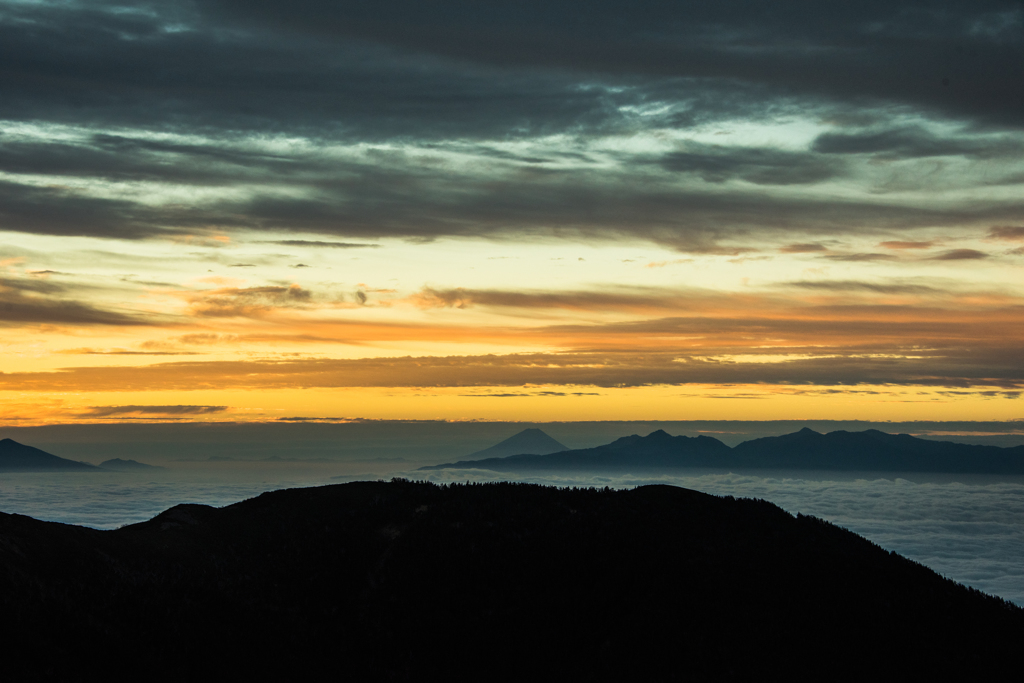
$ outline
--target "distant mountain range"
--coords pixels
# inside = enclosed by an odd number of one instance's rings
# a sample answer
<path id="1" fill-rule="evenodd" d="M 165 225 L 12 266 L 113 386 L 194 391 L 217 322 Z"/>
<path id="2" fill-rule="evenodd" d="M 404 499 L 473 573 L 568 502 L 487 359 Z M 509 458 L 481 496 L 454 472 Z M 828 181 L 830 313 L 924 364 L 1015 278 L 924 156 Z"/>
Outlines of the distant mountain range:
<path id="1" fill-rule="evenodd" d="M 633 435 L 596 448 L 569 450 L 547 455 L 523 454 L 461 461 L 419 468 L 426 471 L 448 468 L 485 469 L 500 472 L 524 472 L 554 470 L 660 470 L 682 468 L 736 469 L 789 469 L 1006 474 L 1024 474 L 1024 446 L 1006 448 L 925 440 L 905 434 L 892 435 L 876 430 L 856 432 L 839 431 L 822 434 L 806 428 L 787 435 L 754 439 L 731 448 L 713 437 L 672 436 L 659 429 L 645 437 Z"/>
<path id="2" fill-rule="evenodd" d="M 115 458 L 100 463 L 99 467 L 105 469 L 119 471 L 138 471 L 161 470 L 165 468 L 140 462 L 130 459 L 126 459 Z"/>
<path id="3" fill-rule="evenodd" d="M 846 530 L 812 517 L 790 514 L 766 501 L 718 497 L 671 486 L 646 486 L 631 490 L 550 488 L 524 484 L 434 485 L 397 480 L 275 491 L 223 508 L 181 504 L 147 521 L 107 532 L 0 513 L 1 679 L 10 681 L 121 680 L 514 680 L 770 680 L 805 681 L 925 680 L 1012 680 L 1024 631 L 1024 610 L 956 583 Z"/>
<path id="4" fill-rule="evenodd" d="M 423 467 L 419 470 L 460 469 L 480 469 L 511 473 L 558 470 L 633 471 L 693 468 L 746 470 L 781 469 L 998 474 L 1024 474 L 1024 445 L 1007 448 L 921 439 L 905 434 L 889 434 L 876 430 L 855 432 L 839 431 L 822 434 L 806 428 L 791 434 L 750 440 L 731 448 L 717 439 L 706 436 L 672 436 L 660 429 L 644 437 L 632 435 L 595 448 L 571 450 L 539 429 L 525 430 L 491 447 L 475 453 L 460 461 Z M 159 468 L 132 460 L 110 459 L 98 466 L 59 457 L 9 439 L 0 440 L 0 472 L 35 471 L 138 471 Z"/>
<path id="5" fill-rule="evenodd" d="M 104 461 L 98 466 L 83 462 L 66 459 L 46 452 L 40 449 L 19 443 L 9 438 L 0 440 L 0 472 L 98 472 L 106 470 L 117 471 L 161 470 L 165 468 L 136 461 L 117 458 Z"/>

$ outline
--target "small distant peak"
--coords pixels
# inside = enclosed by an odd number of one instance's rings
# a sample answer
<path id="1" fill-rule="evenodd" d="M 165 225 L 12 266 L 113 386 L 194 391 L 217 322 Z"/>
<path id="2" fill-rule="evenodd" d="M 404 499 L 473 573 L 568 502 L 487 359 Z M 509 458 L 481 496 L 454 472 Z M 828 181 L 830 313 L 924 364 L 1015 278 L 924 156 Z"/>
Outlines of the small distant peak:
<path id="1" fill-rule="evenodd" d="M 801 434 L 806 435 L 810 434 L 815 435 L 819 435 L 819 433 L 807 427 L 803 427 L 805 428 L 800 429 L 798 433 Z"/>
<path id="2" fill-rule="evenodd" d="M 99 467 L 108 469 L 123 470 L 162 469 L 162 468 L 144 463 L 139 462 L 135 460 L 129 459 L 114 458 L 100 463 Z"/>
<path id="3" fill-rule="evenodd" d="M 656 439 L 673 438 L 668 433 L 661 429 L 659 429 L 650 433 L 647 438 L 649 439 L 653 438 Z"/>
<path id="4" fill-rule="evenodd" d="M 9 443 L 19 443 L 12 440 L 14 439 L 9 438 L 5 438 L 1 440 L 0 439 L 0 444 Z"/>
<path id="5" fill-rule="evenodd" d="M 566 446 L 557 441 L 538 428 L 526 428 L 501 442 L 483 450 L 471 454 L 465 457 L 473 459 L 496 457 L 506 457 L 512 455 L 528 454 L 543 455 L 569 450 Z"/>

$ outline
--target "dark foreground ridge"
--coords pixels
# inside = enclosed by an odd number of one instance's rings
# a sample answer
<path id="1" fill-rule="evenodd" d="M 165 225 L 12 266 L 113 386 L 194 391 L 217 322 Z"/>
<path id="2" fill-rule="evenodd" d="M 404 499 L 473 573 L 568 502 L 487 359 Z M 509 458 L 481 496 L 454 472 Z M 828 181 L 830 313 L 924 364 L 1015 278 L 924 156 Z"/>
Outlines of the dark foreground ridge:
<path id="1" fill-rule="evenodd" d="M 789 514 L 766 501 L 721 498 L 675 487 L 649 486 L 627 491 L 549 488 L 525 484 L 437 485 L 396 480 L 278 491 L 220 509 L 181 504 L 142 524 L 104 532 L 0 513 L 0 602 L 5 656 L 0 659 L 1 680 L 241 680 L 250 677 L 290 680 L 545 679 L 737 679 L 858 680 L 960 676 L 981 681 L 1018 664 L 1018 647 L 1024 634 L 1024 610 L 955 583 L 827 522 Z"/>
<path id="2" fill-rule="evenodd" d="M 672 436 L 660 429 L 645 437 L 633 435 L 596 448 L 569 450 L 549 455 L 514 455 L 509 457 L 468 460 L 425 467 L 420 470 L 455 469 L 483 469 L 501 472 L 533 472 L 554 470 L 633 471 L 690 468 L 729 469 L 790 469 L 997 474 L 1024 474 L 1024 446 L 1006 448 L 984 445 L 971 445 L 922 439 L 905 434 L 890 434 L 873 429 L 857 432 L 838 431 L 824 434 L 805 428 L 798 432 L 776 437 L 765 437 L 744 442 L 732 448 L 712 437 Z"/>

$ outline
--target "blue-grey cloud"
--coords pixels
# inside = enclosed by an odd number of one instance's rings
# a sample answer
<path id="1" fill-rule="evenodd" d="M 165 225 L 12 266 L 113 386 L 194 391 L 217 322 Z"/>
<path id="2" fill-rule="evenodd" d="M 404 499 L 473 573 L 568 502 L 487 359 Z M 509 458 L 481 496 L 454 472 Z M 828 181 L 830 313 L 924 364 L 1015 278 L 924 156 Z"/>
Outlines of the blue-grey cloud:
<path id="1" fill-rule="evenodd" d="M 810 184 L 830 179 L 843 174 L 843 165 L 816 154 L 786 151 L 768 148 L 740 148 L 690 144 L 685 148 L 662 156 L 657 162 L 665 169 L 673 172 L 693 174 L 708 182 L 719 183 L 734 179 L 738 179 L 761 185 L 777 185 Z"/>
<path id="2" fill-rule="evenodd" d="M 321 1 L 128 1 L 0 3 L 0 120 L 36 128 L 5 127 L 0 139 L 0 229 L 41 234 L 132 238 L 210 230 L 293 230 L 347 238 L 536 235 L 647 239 L 688 251 L 720 251 L 719 243 L 755 233 L 760 236 L 1009 225 L 1020 219 L 1022 202 L 953 205 L 940 210 L 864 192 L 859 198 L 799 198 L 781 191 L 846 178 L 862 156 L 907 160 L 947 157 L 1003 163 L 976 182 L 1020 184 L 1011 166 L 1023 147 L 1024 11 L 1012 0 L 945 1 L 930 3 L 870 1 L 826 9 L 810 0 L 697 2 L 593 2 L 585 8 L 563 0 L 340 3 Z M 769 123 L 797 116 L 827 122 L 832 128 L 801 149 L 776 144 L 719 146 L 691 141 L 665 153 L 619 153 L 610 164 L 587 145 L 598 138 L 742 121 Z M 187 204 L 133 200 L 128 193 L 94 193 L 96 183 L 140 183 L 224 188 L 223 195 Z M 373 156 L 342 159 L 319 153 L 326 147 L 361 143 L 382 146 Z M 431 150 L 472 158 L 462 170 L 429 155 Z M 256 144 L 270 138 L 304 141 L 295 149 Z M 546 142 L 512 151 L 504 142 Z M 724 195 L 721 186 L 732 181 L 748 185 Z M 250 191 L 271 185 L 289 190 L 275 193 Z"/>
<path id="3" fill-rule="evenodd" d="M 211 5 L 223 9 L 223 15 L 259 30 L 279 27 L 294 34 L 369 41 L 406 51 L 438 55 L 463 62 L 499 66 L 567 69 L 591 74 L 731 80 L 787 93 L 850 101 L 867 98 L 913 104 L 925 108 L 1019 126 L 1024 108 L 1024 93 L 1003 91 L 1004 86 L 1021 76 L 1022 37 L 1020 4 L 1008 1 L 916 3 L 888 3 L 875 0 L 826 9 L 810 0 L 793 0 L 769 5 L 743 0 L 710 3 L 643 0 L 625 7 L 619 2 L 592 2 L 583 13 L 575 3 L 530 1 L 477 4 L 467 0 L 439 3 L 394 0 L 384 3 L 331 3 L 320 0 L 252 4 L 238 0 L 222 0 Z"/>
<path id="4" fill-rule="evenodd" d="M 891 158 L 913 158 L 947 156 L 960 156 L 976 158 L 1019 157 L 1024 150 L 1020 140 L 1015 138 L 985 137 L 939 136 L 920 127 L 912 127 L 873 131 L 851 133 L 825 133 L 817 137 L 812 146 L 813 150 L 827 155 L 846 154 L 871 154 Z"/>

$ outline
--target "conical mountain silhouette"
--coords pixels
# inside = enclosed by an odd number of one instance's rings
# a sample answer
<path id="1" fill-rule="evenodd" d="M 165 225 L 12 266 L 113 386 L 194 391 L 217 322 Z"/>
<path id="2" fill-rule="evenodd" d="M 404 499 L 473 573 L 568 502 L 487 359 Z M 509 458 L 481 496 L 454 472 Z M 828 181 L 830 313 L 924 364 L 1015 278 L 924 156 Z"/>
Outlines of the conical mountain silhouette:
<path id="1" fill-rule="evenodd" d="M 566 446 L 554 439 L 538 428 L 528 428 L 489 448 L 473 453 L 465 457 L 481 459 L 523 454 L 544 455 L 570 450 Z"/>
<path id="2" fill-rule="evenodd" d="M 70 470 L 83 471 L 96 471 L 98 468 L 90 464 L 61 458 L 36 448 L 19 443 L 9 438 L 0 440 L 0 471 L 66 471 Z"/>

